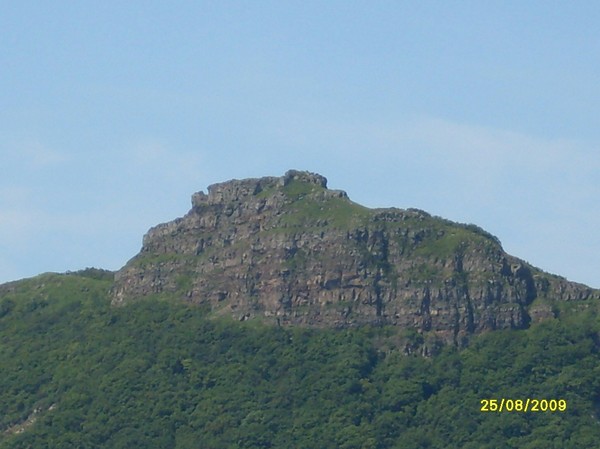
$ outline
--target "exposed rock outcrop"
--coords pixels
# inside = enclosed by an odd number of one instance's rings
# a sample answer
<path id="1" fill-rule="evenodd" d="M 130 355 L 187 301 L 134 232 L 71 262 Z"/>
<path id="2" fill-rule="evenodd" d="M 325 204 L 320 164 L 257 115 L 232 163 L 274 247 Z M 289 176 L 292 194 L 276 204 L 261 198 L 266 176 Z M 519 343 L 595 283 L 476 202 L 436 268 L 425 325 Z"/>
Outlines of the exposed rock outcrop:
<path id="1" fill-rule="evenodd" d="M 297 324 L 319 326 L 345 326 L 372 323 L 388 324 L 434 332 L 446 340 L 458 343 L 467 335 L 490 329 L 527 327 L 531 320 L 548 318 L 553 311 L 535 299 L 588 300 L 598 297 L 598 291 L 544 273 L 505 253 L 497 239 L 476 226 L 456 224 L 415 209 L 368 209 L 352 202 L 343 191 L 329 190 L 324 176 L 305 172 L 289 171 L 283 177 L 237 180 L 211 185 L 207 194 L 200 192 L 192 195 L 192 209 L 183 217 L 150 229 L 144 237 L 142 251 L 116 274 L 112 302 L 117 303 L 154 294 L 176 295 L 193 302 L 209 305 L 215 313 L 230 313 L 242 320 L 258 317 L 282 324 Z"/>

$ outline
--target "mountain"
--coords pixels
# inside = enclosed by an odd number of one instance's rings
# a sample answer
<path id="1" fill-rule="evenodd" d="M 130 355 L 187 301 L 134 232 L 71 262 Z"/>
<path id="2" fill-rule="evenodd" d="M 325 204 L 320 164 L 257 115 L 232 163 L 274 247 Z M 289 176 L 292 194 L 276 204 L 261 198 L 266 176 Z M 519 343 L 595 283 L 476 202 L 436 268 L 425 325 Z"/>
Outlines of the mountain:
<path id="1" fill-rule="evenodd" d="M 116 273 L 112 303 L 117 304 L 153 295 L 176 297 L 209 307 L 212 313 L 231 315 L 241 320 L 254 319 L 285 325 L 344 327 L 365 324 L 391 325 L 429 333 L 446 342 L 462 345 L 469 335 L 488 330 L 527 327 L 533 322 L 556 316 L 566 303 L 584 304 L 600 298 L 600 292 L 546 273 L 504 252 L 498 239 L 476 226 L 454 223 L 416 209 L 369 209 L 351 201 L 345 192 L 327 189 L 327 179 L 319 174 L 290 170 L 284 176 L 230 181 L 209 186 L 208 193 L 199 192 L 192 195 L 192 209 L 183 217 L 150 229 L 144 237 L 142 251 Z"/>
<path id="2" fill-rule="evenodd" d="M 543 272 L 504 252 L 498 240 L 476 226 L 453 223 L 418 210 L 368 209 L 351 202 L 344 192 L 328 190 L 323 176 L 292 170 L 281 177 L 227 181 L 192 196 L 192 209 L 186 216 L 151 229 L 144 238 L 142 250 L 117 273 L 93 268 L 63 274 L 47 273 L 0 286 L 0 449 L 76 448 L 83 449 L 257 449 L 261 448 L 410 449 L 552 449 L 597 447 L 600 418 L 600 329 L 598 291 Z"/>

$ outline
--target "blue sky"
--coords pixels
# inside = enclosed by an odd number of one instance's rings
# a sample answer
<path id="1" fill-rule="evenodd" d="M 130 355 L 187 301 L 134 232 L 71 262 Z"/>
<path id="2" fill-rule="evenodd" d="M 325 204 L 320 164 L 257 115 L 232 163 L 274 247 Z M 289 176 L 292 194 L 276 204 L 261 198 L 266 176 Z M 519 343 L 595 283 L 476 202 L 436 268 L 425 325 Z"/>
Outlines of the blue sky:
<path id="1" fill-rule="evenodd" d="M 44 272 L 74 270 L 90 266 L 118 269 L 140 249 L 142 235 L 152 226 L 188 212 L 191 193 L 228 179 L 282 174 L 291 167 L 325 174 L 332 188 L 345 189 L 353 200 L 371 207 L 416 207 L 455 221 L 475 223 L 499 237 L 507 251 L 543 269 L 600 288 L 600 180 L 600 2 L 496 1 L 392 1 L 110 2 L 3 2 L 0 12 L 0 283 Z"/>

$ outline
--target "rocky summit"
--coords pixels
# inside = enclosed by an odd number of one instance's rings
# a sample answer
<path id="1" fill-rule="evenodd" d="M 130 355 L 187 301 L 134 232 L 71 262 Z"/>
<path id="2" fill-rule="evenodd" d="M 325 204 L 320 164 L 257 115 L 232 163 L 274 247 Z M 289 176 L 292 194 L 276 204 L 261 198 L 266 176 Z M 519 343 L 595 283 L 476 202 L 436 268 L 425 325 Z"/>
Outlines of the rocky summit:
<path id="1" fill-rule="evenodd" d="M 259 319 L 283 326 L 289 324 L 339 327 L 367 324 L 392 325 L 436 334 L 446 341 L 458 344 L 471 334 L 494 329 L 527 327 L 530 322 L 552 317 L 558 313 L 555 304 L 570 301 L 584 304 L 600 297 L 598 291 L 543 272 L 504 252 L 498 239 L 476 226 L 455 223 L 416 209 L 370 209 L 352 202 L 344 191 L 328 189 L 326 177 L 309 172 L 289 171 L 283 176 L 229 181 L 209 186 L 208 193 L 193 193 L 191 210 L 183 217 L 150 229 L 144 237 L 142 250 L 116 274 L 112 302 L 116 304 L 153 295 L 173 296 L 210 307 L 213 314 L 229 314 L 240 320 Z"/>

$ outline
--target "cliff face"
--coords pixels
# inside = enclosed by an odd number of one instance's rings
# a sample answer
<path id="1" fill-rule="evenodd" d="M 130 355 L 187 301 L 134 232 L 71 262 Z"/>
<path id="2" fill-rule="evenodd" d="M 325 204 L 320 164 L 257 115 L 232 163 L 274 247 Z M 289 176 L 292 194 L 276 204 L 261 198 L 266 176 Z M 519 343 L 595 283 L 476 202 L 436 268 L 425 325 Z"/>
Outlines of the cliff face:
<path id="1" fill-rule="evenodd" d="M 165 294 L 208 305 L 216 313 L 232 314 L 242 320 L 259 317 L 284 325 L 343 326 L 371 323 L 388 324 L 434 332 L 448 341 L 460 342 L 463 336 L 489 329 L 526 327 L 530 321 L 552 316 L 553 311 L 543 300 L 587 300 L 598 297 L 597 291 L 542 272 L 505 253 L 497 239 L 473 225 L 461 225 L 412 209 L 368 209 L 350 201 L 344 192 L 327 189 L 325 177 L 307 172 L 288 171 L 285 176 L 231 181 L 210 186 L 207 195 L 202 192 L 192 195 L 192 209 L 183 217 L 150 229 L 144 238 L 141 252 L 116 274 L 113 304 L 154 294 Z"/>

